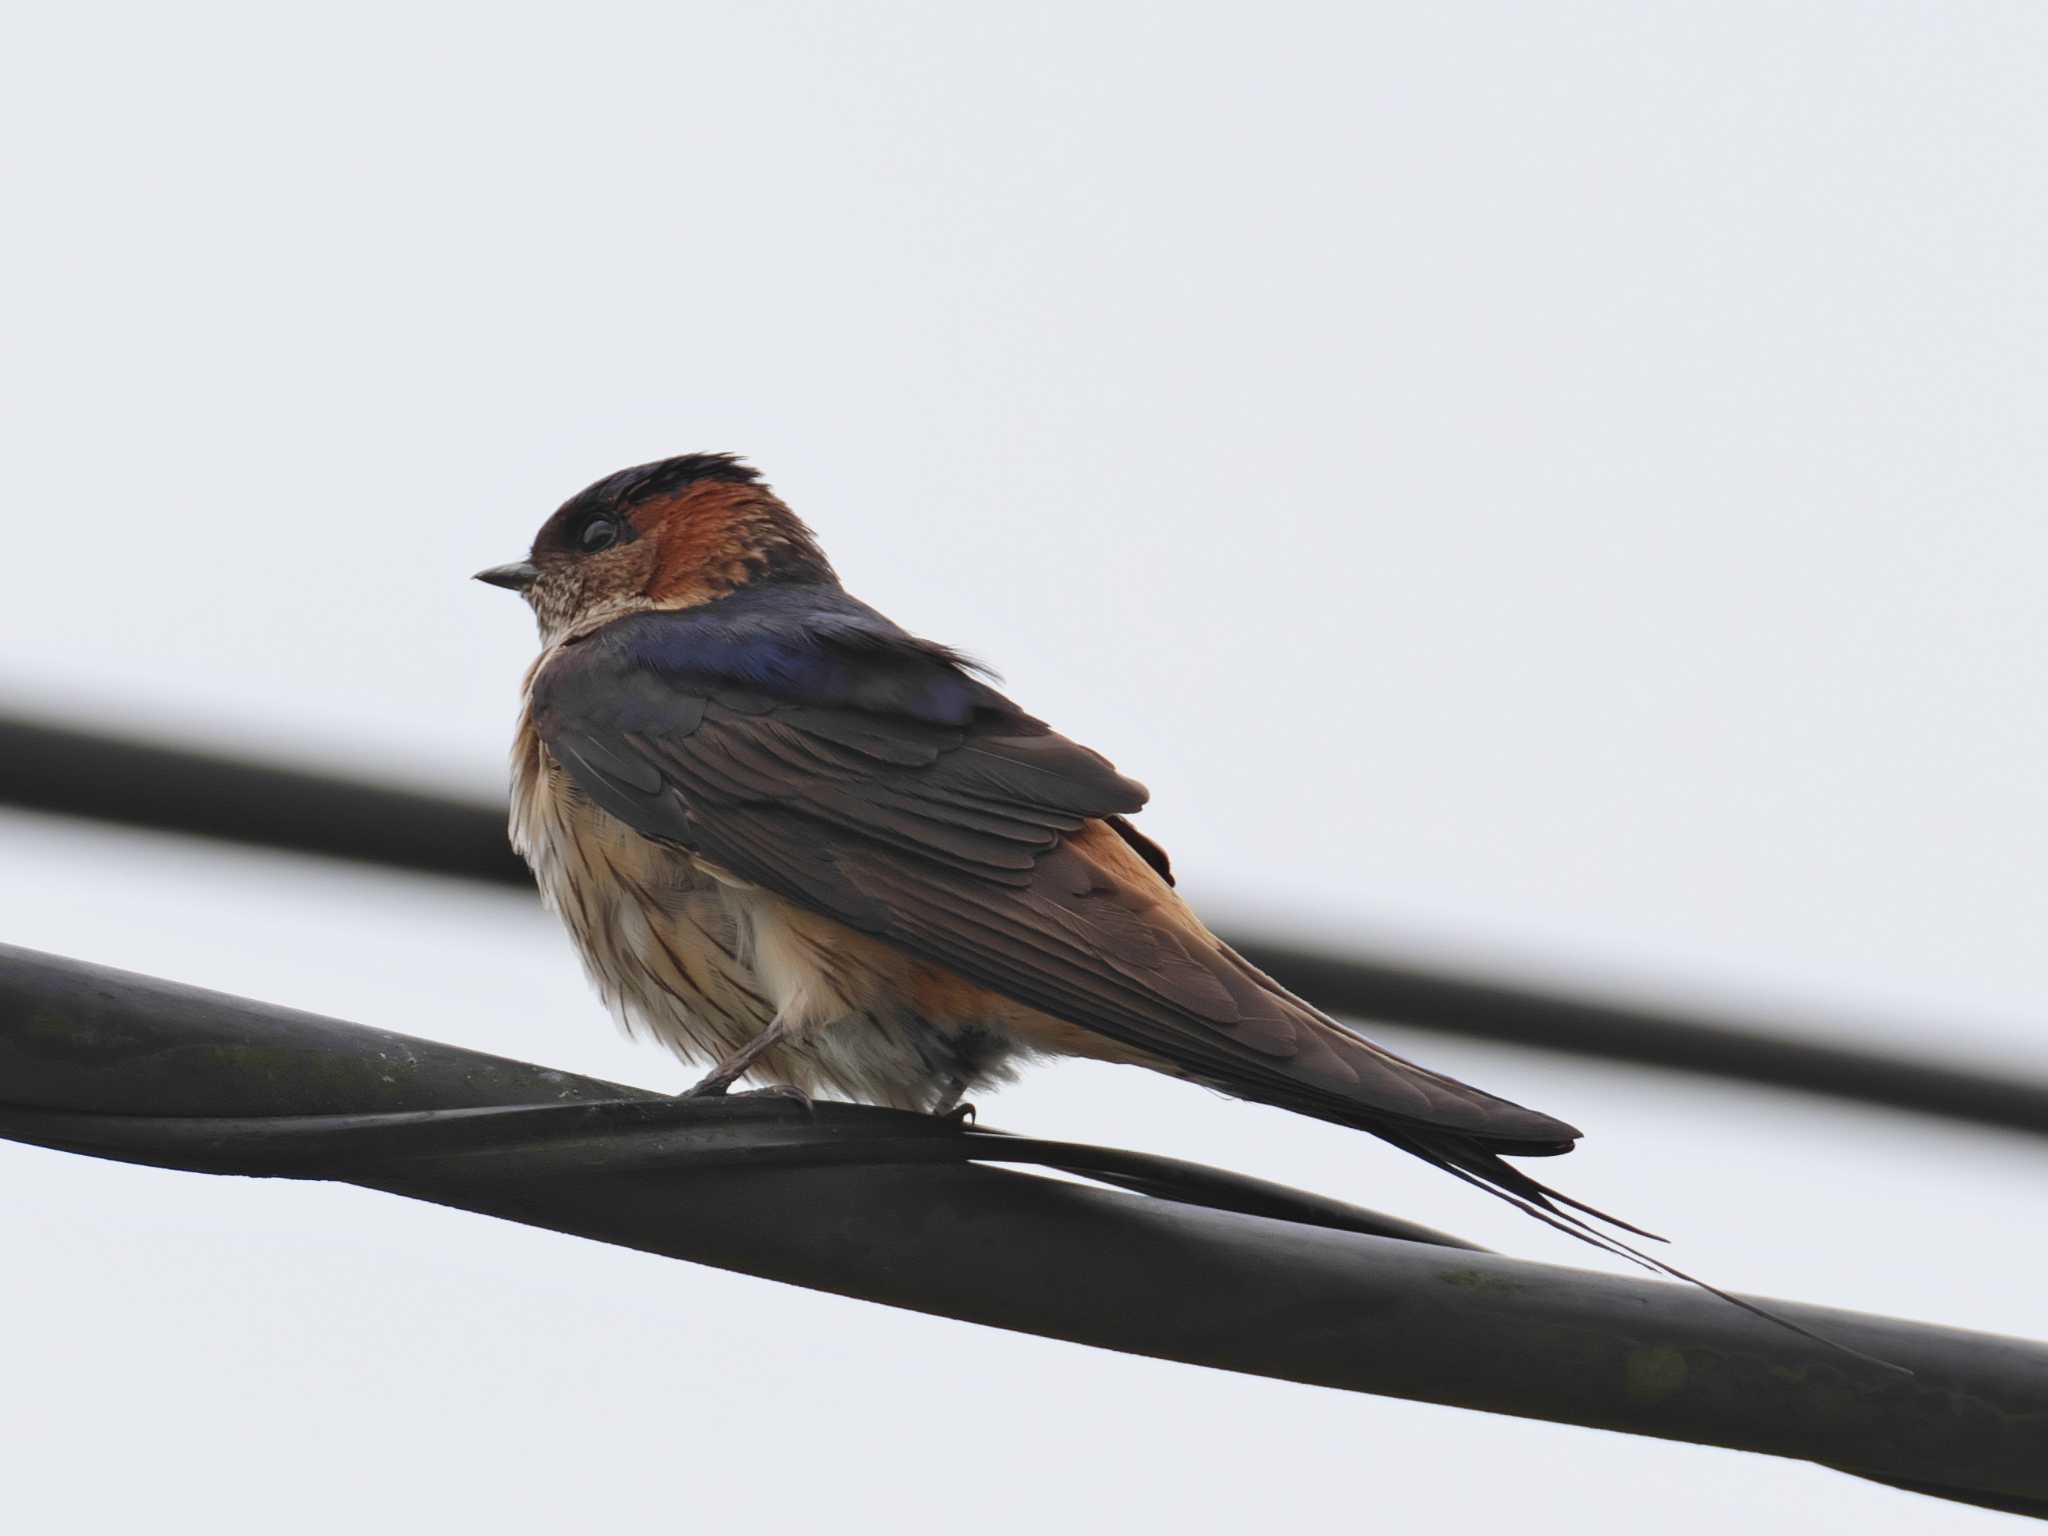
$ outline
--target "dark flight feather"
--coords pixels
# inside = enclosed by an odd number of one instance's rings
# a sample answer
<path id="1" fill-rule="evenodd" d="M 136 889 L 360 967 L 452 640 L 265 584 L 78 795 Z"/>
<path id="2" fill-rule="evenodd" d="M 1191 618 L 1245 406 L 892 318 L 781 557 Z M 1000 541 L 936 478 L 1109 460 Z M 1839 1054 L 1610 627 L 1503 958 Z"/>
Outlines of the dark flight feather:
<path id="1" fill-rule="evenodd" d="M 628 616 L 565 648 L 535 680 L 535 723 L 580 788 L 602 808 L 645 835 L 689 848 L 745 879 L 1013 999 L 1103 1034 L 1226 1092 L 1367 1130 L 1451 1133 L 1497 1150 L 1540 1155 L 1566 1150 L 1577 1132 L 1560 1122 L 1401 1060 L 1322 1016 L 1205 934 L 1196 939 L 1162 918 L 1156 893 L 1119 878 L 1088 853 L 1082 829 L 1102 823 L 1163 876 L 1165 857 L 1122 818 L 1143 806 L 1147 793 L 1097 754 L 1060 736 L 966 671 L 955 653 L 915 638 L 837 589 L 778 587 L 745 591 L 693 610 Z"/>

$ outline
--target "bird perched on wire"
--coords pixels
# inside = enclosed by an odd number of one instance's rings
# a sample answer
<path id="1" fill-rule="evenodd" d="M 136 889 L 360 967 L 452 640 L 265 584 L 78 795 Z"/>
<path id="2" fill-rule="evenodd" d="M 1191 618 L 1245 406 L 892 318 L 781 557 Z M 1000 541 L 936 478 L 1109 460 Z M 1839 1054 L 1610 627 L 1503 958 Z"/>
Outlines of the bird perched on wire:
<path id="1" fill-rule="evenodd" d="M 1135 1065 L 1372 1134 L 1558 1224 L 1592 1212 L 1501 1160 L 1566 1153 L 1579 1133 L 1570 1125 L 1402 1059 L 1335 1021 L 1260 972 L 1214 935 L 1175 890 L 1167 856 L 1126 819 L 1148 800 L 1144 787 L 1018 707 L 957 651 L 913 635 L 845 591 L 812 533 L 749 465 L 728 454 L 693 454 L 620 471 L 574 495 L 541 528 L 526 559 L 480 572 L 477 579 L 522 593 L 537 617 L 543 651 L 528 673 L 514 753 L 511 835 L 615 1014 L 710 1071 L 693 1093 L 721 1093 L 749 1072 L 803 1094 L 825 1090 L 896 1108 L 942 1112 L 1029 1060 L 1073 1056 Z"/>

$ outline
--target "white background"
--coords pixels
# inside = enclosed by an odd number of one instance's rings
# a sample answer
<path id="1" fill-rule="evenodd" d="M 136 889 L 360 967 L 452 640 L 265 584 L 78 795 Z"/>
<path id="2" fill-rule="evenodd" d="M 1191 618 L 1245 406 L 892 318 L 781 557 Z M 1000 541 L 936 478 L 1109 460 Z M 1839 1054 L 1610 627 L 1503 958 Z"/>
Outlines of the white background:
<path id="1" fill-rule="evenodd" d="M 1 253 L 7 705 L 494 794 L 531 632 L 520 605 L 465 578 L 518 553 L 559 499 L 619 466 L 694 448 L 747 451 L 818 529 L 850 587 L 912 627 L 989 658 L 1025 703 L 1147 781 L 1186 890 L 1222 921 L 1751 1011 L 1775 1024 L 2042 1072 L 2048 732 L 2048 16 L 2031 4 L 1538 6 L 47 7 L 18 19 L 0 61 L 10 235 Z M 37 1529 L 698 1526 L 1246 1529 L 1304 1523 L 1550 1532 L 1990 1529 L 1998 1521 L 1792 1464 L 1214 1375 L 894 1313 L 338 1188 L 203 1180 L 0 1146 L 0 1456 L 13 1515 Z M 1589 1132 L 1558 1183 L 1678 1237 L 1677 1261 L 1740 1288 L 2042 1337 L 2043 1144 L 1679 1078 L 1378 1032 Z M 614 1039 L 558 932 L 519 896 L 6 814 L 0 938 L 661 1087 L 683 1070 Z M 1172 1151 L 1297 1182 L 1565 1264 L 1587 1254 L 1365 1139 L 1114 1069 L 1069 1067 L 983 1105 L 993 1123 Z"/>

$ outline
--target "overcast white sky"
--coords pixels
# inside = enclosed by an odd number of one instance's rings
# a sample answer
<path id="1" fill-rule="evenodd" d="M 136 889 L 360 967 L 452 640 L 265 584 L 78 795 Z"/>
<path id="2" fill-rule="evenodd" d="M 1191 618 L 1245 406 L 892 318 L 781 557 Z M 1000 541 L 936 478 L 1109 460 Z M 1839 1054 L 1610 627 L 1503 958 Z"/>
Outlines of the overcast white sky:
<path id="1" fill-rule="evenodd" d="M 1186 889 L 1219 918 L 1762 1010 L 1793 1025 L 2047 1070 L 2048 865 L 2048 14 L 2032 4 L 1611 5 L 1383 6 L 48 7 L 18 20 L 0 66 L 4 158 L 8 705 L 495 795 L 532 631 L 520 605 L 465 578 L 518 552 L 559 499 L 617 466 L 703 447 L 747 451 L 818 529 L 851 587 L 911 626 L 988 658 L 1026 704 L 1147 781 Z M 1793 1465 L 1215 1375 L 911 1317 L 347 1190 L 180 1177 L 0 1146 L 7 1497 L 41 1527 L 355 1530 L 436 1515 L 509 1531 L 645 1520 L 878 1529 L 934 1521 L 1005 1533 L 1153 1517 L 1192 1531 L 1316 1521 L 1556 1532 L 1990 1529 L 1997 1521 Z M 2043 1145 L 1727 1087 L 1380 1032 L 1589 1132 L 1559 1182 L 1680 1238 L 1678 1261 L 1739 1288 L 2043 1336 Z M 615 1039 L 552 924 L 512 895 L 6 814 L 0 938 L 661 1087 L 683 1073 Z M 993 1123 L 1156 1148 L 1298 1182 L 1566 1264 L 1586 1255 L 1364 1139 L 1113 1069 L 1065 1068 L 983 1106 Z"/>

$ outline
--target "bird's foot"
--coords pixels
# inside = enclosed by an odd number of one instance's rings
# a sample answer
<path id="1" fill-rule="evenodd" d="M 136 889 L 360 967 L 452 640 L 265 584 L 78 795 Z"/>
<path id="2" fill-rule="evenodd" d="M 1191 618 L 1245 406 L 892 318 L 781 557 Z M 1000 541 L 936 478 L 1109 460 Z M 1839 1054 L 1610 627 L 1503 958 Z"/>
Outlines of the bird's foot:
<path id="1" fill-rule="evenodd" d="M 676 1096 L 685 1099 L 698 1098 L 723 1097 L 727 1095 L 732 1083 L 738 1079 L 739 1073 L 716 1069 Z"/>
<path id="2" fill-rule="evenodd" d="M 791 1084 L 772 1084 L 760 1088 L 748 1090 L 730 1096 L 738 1098 L 771 1097 L 793 1101 L 801 1106 L 809 1114 L 815 1115 L 815 1101 L 809 1093 Z"/>
<path id="3" fill-rule="evenodd" d="M 733 1092 L 731 1087 L 740 1074 L 717 1070 L 676 1096 L 683 1099 L 706 1098 L 780 1098 L 796 1102 L 809 1114 L 815 1114 L 815 1102 L 810 1094 L 790 1084 L 772 1084 L 758 1088 Z"/>
<path id="4" fill-rule="evenodd" d="M 977 1114 L 973 1105 L 963 1101 L 972 1081 L 967 1073 L 956 1072 L 947 1074 L 939 1083 L 939 1090 L 928 1112 L 935 1118 L 963 1126 L 977 1120 Z"/>

